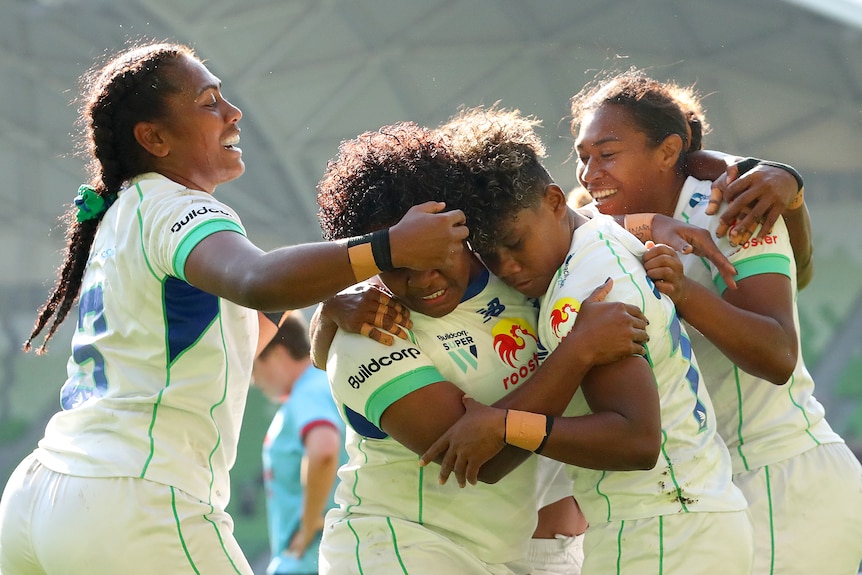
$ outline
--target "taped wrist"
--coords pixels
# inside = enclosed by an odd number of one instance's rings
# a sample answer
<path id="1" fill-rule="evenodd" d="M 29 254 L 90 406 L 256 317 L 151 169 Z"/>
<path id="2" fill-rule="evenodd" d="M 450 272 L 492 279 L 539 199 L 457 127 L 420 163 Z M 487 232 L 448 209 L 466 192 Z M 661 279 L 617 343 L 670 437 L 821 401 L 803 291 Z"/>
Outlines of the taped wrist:
<path id="1" fill-rule="evenodd" d="M 376 275 L 381 272 L 394 270 L 391 258 L 391 249 L 388 228 L 348 239 L 348 256 L 356 281 L 362 281 Z"/>
<path id="2" fill-rule="evenodd" d="M 505 415 L 505 422 L 504 443 L 530 451 L 535 451 L 544 447 L 548 433 L 553 424 L 546 415 L 529 412 L 508 409 Z"/>

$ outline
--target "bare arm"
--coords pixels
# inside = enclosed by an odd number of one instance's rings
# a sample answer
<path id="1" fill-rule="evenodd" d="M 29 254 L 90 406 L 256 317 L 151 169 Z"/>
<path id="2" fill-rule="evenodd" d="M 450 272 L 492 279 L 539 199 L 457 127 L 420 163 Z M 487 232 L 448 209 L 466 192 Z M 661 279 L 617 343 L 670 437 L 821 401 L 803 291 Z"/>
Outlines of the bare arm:
<path id="1" fill-rule="evenodd" d="M 317 368 L 325 371 L 329 349 L 337 331 L 338 327 L 336 323 L 325 316 L 322 309 L 323 303 L 321 303 L 315 310 L 309 323 L 310 349 L 310 357 L 313 365 Z"/>
<path id="2" fill-rule="evenodd" d="M 557 418 L 541 452 L 545 456 L 577 466 L 596 469 L 621 470 L 651 469 L 656 464 L 661 442 L 661 416 L 657 389 L 651 369 L 643 357 L 630 356 L 613 363 L 592 368 L 580 385 L 592 412 L 584 416 Z M 505 444 L 506 411 L 497 404 L 492 408 L 466 398 L 467 413 L 423 454 L 422 460 L 440 459 L 440 480 L 444 483 L 453 471 L 460 486 L 486 480 L 488 466 L 511 453 L 513 446 Z M 534 409 L 536 403 L 508 401 L 508 408 L 548 414 L 552 409 L 543 411 Z M 524 458 L 528 451 L 518 449 Z"/>
<path id="3" fill-rule="evenodd" d="M 544 456 L 580 467 L 603 470 L 636 470 L 651 469 L 656 464 L 661 442 L 661 420 L 659 398 L 653 374 L 646 360 L 638 356 L 631 356 L 617 362 L 592 368 L 581 386 L 582 390 L 592 413 L 584 416 L 558 418 L 541 452 Z"/>
<path id="4" fill-rule="evenodd" d="M 488 483 L 495 483 L 528 457 L 530 452 L 502 444 L 502 437 L 504 408 L 515 406 L 522 410 L 553 415 L 561 414 L 591 368 L 644 352 L 643 344 L 647 339 L 645 318 L 635 306 L 618 302 L 601 302 L 613 286 L 610 280 L 592 293 L 583 303 L 573 329 L 528 381 L 520 384 L 516 389 L 495 403 L 497 417 L 486 424 L 496 428 L 498 434 L 471 431 L 469 418 L 462 418 L 457 425 L 465 430 L 459 435 L 482 455 L 469 476 L 472 483 L 478 480 Z M 445 448 L 436 450 L 429 442 L 423 451 L 422 464 L 434 460 L 446 466 Z M 446 442 L 442 431 L 433 438 L 435 447 Z M 462 485 L 466 473 L 458 473 L 459 481 Z M 455 433 L 450 430 L 444 434 L 448 437 Z"/>
<path id="5" fill-rule="evenodd" d="M 307 433 L 304 439 L 305 451 L 302 482 L 304 494 L 300 525 L 289 545 L 289 551 L 297 556 L 301 556 L 315 536 L 323 527 L 326 508 L 332 488 L 335 482 L 339 461 L 339 455 L 343 437 L 336 428 L 330 424 L 316 425 Z"/>
<path id="6" fill-rule="evenodd" d="M 356 278 L 348 256 L 346 241 L 312 243 L 286 247 L 265 253 L 241 234 L 226 231 L 212 234 L 200 242 L 189 255 L 184 272 L 189 283 L 205 291 L 247 307 L 264 311 L 303 308 L 318 302 L 367 277 Z M 393 266 L 420 269 L 434 269 L 447 266 L 456 250 L 461 250 L 468 231 L 464 224 L 464 214 L 458 210 L 442 213 L 435 213 L 444 207 L 442 203 L 431 202 L 411 208 L 401 221 L 390 229 L 391 258 Z"/>
<path id="7" fill-rule="evenodd" d="M 721 297 L 683 275 L 683 267 L 676 254 L 668 246 L 656 246 L 644 255 L 645 268 L 660 290 L 673 299 L 681 316 L 715 345 L 732 361 L 746 372 L 779 385 L 786 383 L 796 366 L 798 355 L 798 342 L 793 315 L 793 298 L 791 282 L 787 276 L 776 273 L 759 274 L 739 280 L 737 290 L 726 290 Z"/>
<path id="8" fill-rule="evenodd" d="M 814 272 L 813 254 L 814 250 L 813 241 L 811 235 L 811 226 L 810 217 L 807 205 L 803 202 L 801 206 L 795 209 L 785 209 L 783 213 L 784 220 L 790 236 L 790 241 L 797 267 L 797 286 L 800 291 L 809 284 L 813 278 Z"/>
<path id="9" fill-rule="evenodd" d="M 560 414 L 570 400 L 584 376 L 592 366 L 644 352 L 643 344 L 647 339 L 645 318 L 636 307 L 618 302 L 603 302 L 614 282 L 608 281 L 593 292 L 582 304 L 578 319 L 572 331 L 561 343 L 557 351 L 551 355 L 526 383 L 522 383 L 501 401 L 513 401 L 520 396 L 525 404 L 544 408 L 551 413 Z M 393 403 L 381 415 L 381 428 L 399 443 L 421 455 L 464 414 L 463 392 L 451 382 L 441 381 L 415 391 Z M 531 453 L 514 447 L 508 447 L 483 467 L 481 480 L 490 483 L 495 482 L 523 462 Z M 522 390 L 526 385 L 530 386 L 529 391 Z"/>

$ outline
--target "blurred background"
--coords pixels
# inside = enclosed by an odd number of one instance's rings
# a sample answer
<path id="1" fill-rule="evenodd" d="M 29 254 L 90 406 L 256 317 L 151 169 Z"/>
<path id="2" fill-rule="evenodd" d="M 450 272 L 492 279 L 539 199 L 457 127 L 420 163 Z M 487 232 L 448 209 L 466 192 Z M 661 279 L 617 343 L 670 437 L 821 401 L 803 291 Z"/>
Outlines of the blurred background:
<path id="1" fill-rule="evenodd" d="M 46 420 L 57 408 L 73 324 L 70 318 L 43 358 L 22 353 L 21 347 L 52 284 L 65 240 L 56 220 L 70 204 L 83 177 L 83 162 L 74 155 L 77 79 L 94 61 L 140 37 L 192 44 L 222 82 L 224 95 L 243 110 L 241 145 L 247 170 L 243 178 L 219 188 L 216 194 L 239 212 L 252 240 L 265 248 L 320 239 L 314 186 L 342 140 L 405 119 L 434 127 L 462 107 L 499 102 L 542 119 L 550 170 L 564 189 L 576 186 L 567 122 L 568 99 L 598 71 L 642 67 L 655 77 L 698 86 L 712 129 L 705 147 L 792 163 L 804 176 L 815 241 L 815 278 L 799 296 L 804 356 L 815 378 L 830 421 L 860 455 L 862 448 L 862 156 L 862 2 L 858 0 L 572 0 L 424 0 L 420 2 L 373 0 L 4 0 L 0 6 L 0 246 L 0 486 L 16 463 L 36 445 Z M 260 471 L 260 444 L 274 409 L 256 389 L 251 389 L 229 510 L 235 516 L 237 538 L 253 562 L 268 553 Z"/>

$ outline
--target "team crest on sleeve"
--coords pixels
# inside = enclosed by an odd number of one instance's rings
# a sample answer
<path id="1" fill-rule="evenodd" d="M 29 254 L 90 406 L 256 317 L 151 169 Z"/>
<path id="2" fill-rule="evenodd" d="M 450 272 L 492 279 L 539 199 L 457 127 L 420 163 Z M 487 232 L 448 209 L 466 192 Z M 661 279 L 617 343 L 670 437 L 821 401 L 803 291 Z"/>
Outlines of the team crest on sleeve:
<path id="1" fill-rule="evenodd" d="M 519 318 L 505 318 L 496 323 L 492 329 L 493 342 L 494 348 L 501 360 L 511 367 L 516 368 L 527 360 L 535 351 L 538 339 L 534 329 L 525 321 Z"/>
<path id="2" fill-rule="evenodd" d="M 553 335 L 560 340 L 571 331 L 581 306 L 581 302 L 574 298 L 566 297 L 556 301 L 553 306 L 550 313 L 550 325 Z"/>

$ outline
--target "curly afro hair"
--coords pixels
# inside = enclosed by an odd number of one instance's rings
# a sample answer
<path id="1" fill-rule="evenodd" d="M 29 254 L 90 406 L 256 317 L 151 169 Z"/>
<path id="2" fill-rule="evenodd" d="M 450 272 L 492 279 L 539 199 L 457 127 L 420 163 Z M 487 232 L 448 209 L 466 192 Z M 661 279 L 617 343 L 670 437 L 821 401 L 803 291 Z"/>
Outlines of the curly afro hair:
<path id="1" fill-rule="evenodd" d="M 428 201 L 442 201 L 446 198 L 457 198 L 472 186 L 470 174 L 446 147 L 440 134 L 411 122 L 401 122 L 363 133 L 353 139 L 341 142 L 337 155 L 327 163 L 325 174 L 317 185 L 318 215 L 324 239 L 331 240 L 360 235 L 388 227 L 398 222 L 412 206 Z"/>
<path id="2" fill-rule="evenodd" d="M 463 110 L 438 129 L 457 158 L 465 163 L 475 179 L 475 190 L 470 198 L 444 198 L 449 206 L 462 209 L 465 213 L 473 248 L 482 255 L 493 254 L 500 226 L 512 218 L 522 209 L 537 207 L 547 187 L 553 180 L 541 162 L 546 153 L 544 145 L 534 130 L 541 122 L 533 117 L 522 116 L 519 110 L 499 108 L 496 104 L 488 108 L 478 107 Z"/>

